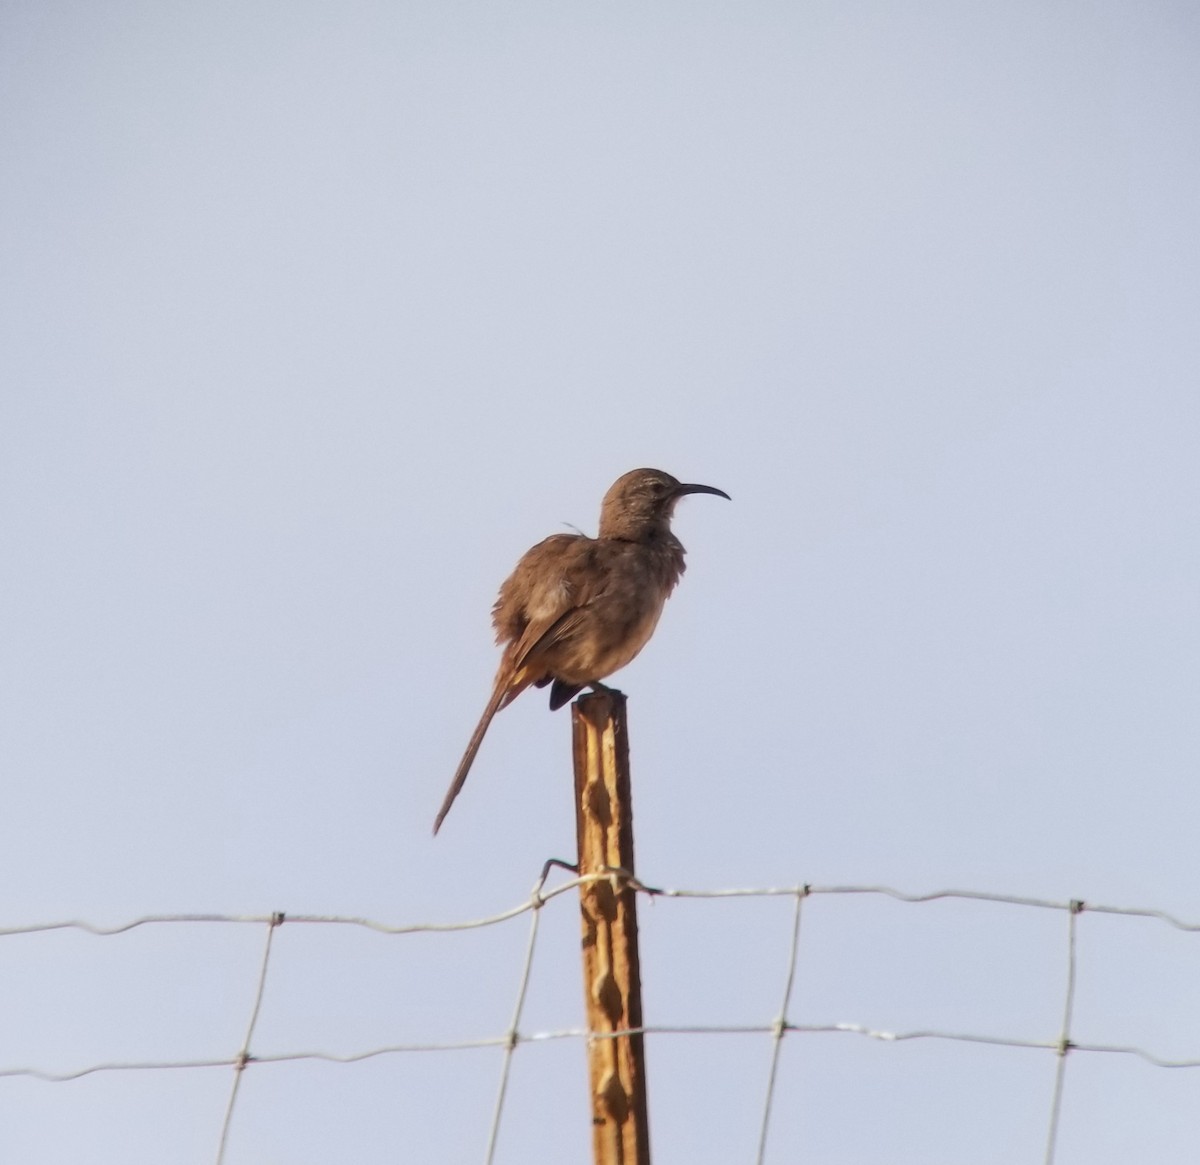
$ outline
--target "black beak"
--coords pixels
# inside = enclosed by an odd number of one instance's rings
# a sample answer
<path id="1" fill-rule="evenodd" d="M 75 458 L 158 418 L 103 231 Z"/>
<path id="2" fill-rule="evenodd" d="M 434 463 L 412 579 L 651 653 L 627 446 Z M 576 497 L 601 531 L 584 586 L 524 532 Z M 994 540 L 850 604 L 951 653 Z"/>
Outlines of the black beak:
<path id="1" fill-rule="evenodd" d="M 710 486 L 698 484 L 681 484 L 674 491 L 674 497 L 679 497 L 690 494 L 710 494 L 722 497 L 728 500 L 732 500 L 728 494 L 718 488 Z"/>

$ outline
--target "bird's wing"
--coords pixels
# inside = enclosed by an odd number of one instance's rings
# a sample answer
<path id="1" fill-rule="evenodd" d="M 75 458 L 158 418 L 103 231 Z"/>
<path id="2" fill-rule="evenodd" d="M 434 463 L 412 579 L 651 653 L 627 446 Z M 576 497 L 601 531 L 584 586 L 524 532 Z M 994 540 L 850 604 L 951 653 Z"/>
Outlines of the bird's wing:
<path id="1" fill-rule="evenodd" d="M 548 627 L 543 628 L 537 624 L 531 623 L 526 634 L 514 648 L 513 665 L 516 669 L 523 667 L 532 657 L 544 651 L 551 646 L 568 639 L 579 626 L 584 617 L 584 610 L 579 607 L 572 607 L 566 611 Z"/>
<path id="2" fill-rule="evenodd" d="M 519 669 L 538 653 L 570 637 L 580 625 L 586 608 L 603 590 L 607 581 L 606 572 L 597 568 L 596 541 L 581 535 L 555 535 L 538 544 L 525 554 L 501 589 L 494 613 L 498 639 L 510 641 L 508 656 L 514 670 Z"/>
<path id="3" fill-rule="evenodd" d="M 560 581 L 565 561 L 573 557 L 574 543 L 592 541 L 577 535 L 554 535 L 533 546 L 522 557 L 501 587 L 493 609 L 493 621 L 497 644 L 514 643 L 522 638 L 531 622 L 537 621 L 547 626 L 574 603 L 567 589 Z"/>

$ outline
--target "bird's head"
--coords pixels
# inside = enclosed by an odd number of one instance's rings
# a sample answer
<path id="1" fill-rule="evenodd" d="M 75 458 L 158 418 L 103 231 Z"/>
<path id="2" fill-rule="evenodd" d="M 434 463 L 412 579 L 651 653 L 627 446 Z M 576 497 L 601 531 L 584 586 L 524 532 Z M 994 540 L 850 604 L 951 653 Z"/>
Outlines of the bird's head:
<path id="1" fill-rule="evenodd" d="M 642 468 L 625 473 L 608 490 L 602 502 L 600 529 L 600 537 L 607 537 L 638 540 L 657 532 L 667 530 L 676 502 L 685 495 L 700 493 L 714 494 L 728 499 L 729 495 L 714 487 L 704 485 L 683 483 L 671 475 L 656 469 Z"/>

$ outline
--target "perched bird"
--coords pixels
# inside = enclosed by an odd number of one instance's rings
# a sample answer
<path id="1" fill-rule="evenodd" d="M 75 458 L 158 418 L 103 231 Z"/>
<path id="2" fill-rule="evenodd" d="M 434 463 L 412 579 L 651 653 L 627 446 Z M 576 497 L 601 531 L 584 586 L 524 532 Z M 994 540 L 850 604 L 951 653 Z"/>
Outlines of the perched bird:
<path id="1" fill-rule="evenodd" d="M 684 495 L 702 493 L 730 497 L 715 487 L 681 483 L 671 475 L 655 469 L 637 469 L 620 476 L 603 498 L 598 538 L 577 534 L 555 534 L 529 549 L 502 586 L 492 612 L 497 642 L 505 647 L 489 701 L 467 747 L 434 824 L 435 835 L 463 785 L 493 716 L 529 686 L 550 686 L 550 709 L 558 710 L 586 686 L 598 687 L 600 681 L 631 662 L 652 636 L 666 600 L 685 570 L 684 547 L 671 531 L 670 522 L 676 502 Z"/>

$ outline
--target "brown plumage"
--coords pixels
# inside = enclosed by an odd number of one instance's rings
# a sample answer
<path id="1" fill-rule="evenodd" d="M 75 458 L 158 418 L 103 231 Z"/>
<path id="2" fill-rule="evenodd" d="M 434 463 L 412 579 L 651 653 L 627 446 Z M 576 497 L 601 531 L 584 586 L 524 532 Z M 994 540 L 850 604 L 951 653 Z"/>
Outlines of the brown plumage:
<path id="1" fill-rule="evenodd" d="M 571 700 L 584 686 L 593 686 L 633 660 L 652 635 L 665 602 L 685 570 L 684 549 L 669 527 L 677 499 L 691 493 L 727 494 L 713 487 L 681 483 L 666 472 L 639 468 L 620 477 L 603 498 L 598 538 L 577 534 L 555 534 L 528 550 L 501 588 L 492 613 L 497 643 L 505 646 L 490 699 L 471 739 L 433 826 L 435 835 L 460 790 L 493 716 L 529 686 L 551 685 L 550 707 L 555 710 Z"/>

